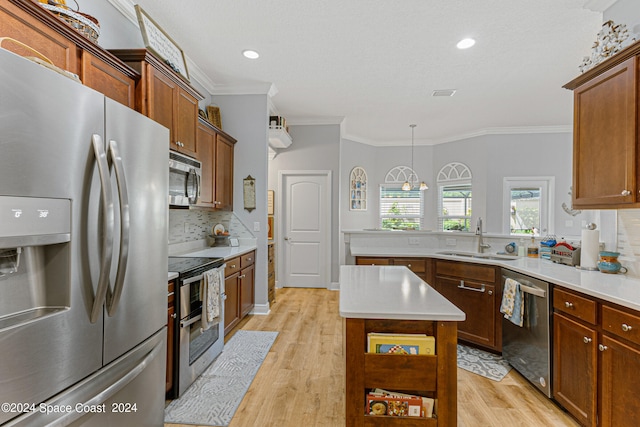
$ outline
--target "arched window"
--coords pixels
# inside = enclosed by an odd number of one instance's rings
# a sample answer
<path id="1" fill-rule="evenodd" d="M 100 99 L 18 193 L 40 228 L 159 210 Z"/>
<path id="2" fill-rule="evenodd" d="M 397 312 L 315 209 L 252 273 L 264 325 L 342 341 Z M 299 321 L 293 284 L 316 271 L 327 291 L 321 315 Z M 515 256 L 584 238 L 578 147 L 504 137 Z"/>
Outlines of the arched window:
<path id="1" fill-rule="evenodd" d="M 388 171 L 385 177 L 385 182 L 380 187 L 380 227 L 384 229 L 414 229 L 418 230 L 422 228 L 424 216 L 424 191 L 419 190 L 419 185 L 420 181 L 417 175 L 410 167 L 404 166 L 397 166 Z M 410 190 L 402 190 L 402 185 L 407 181 L 411 183 L 413 188 Z"/>
<path id="2" fill-rule="evenodd" d="M 471 230 L 472 196 L 472 175 L 470 170 L 466 165 L 457 162 L 453 162 L 444 166 L 439 172 L 437 177 L 438 189 L 438 226 L 440 230 L 447 231 L 463 231 L 467 232 Z"/>

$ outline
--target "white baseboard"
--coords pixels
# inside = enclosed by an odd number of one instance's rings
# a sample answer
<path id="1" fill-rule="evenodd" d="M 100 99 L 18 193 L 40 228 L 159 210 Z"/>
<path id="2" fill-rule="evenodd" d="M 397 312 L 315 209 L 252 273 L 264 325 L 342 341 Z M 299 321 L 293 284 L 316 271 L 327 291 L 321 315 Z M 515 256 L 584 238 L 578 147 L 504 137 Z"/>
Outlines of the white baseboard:
<path id="1" fill-rule="evenodd" d="M 266 304 L 256 304 L 251 312 L 251 314 L 258 315 L 268 315 L 270 312 L 270 306 L 267 302 Z"/>
<path id="2" fill-rule="evenodd" d="M 331 282 L 330 287 L 327 289 L 332 290 L 340 291 L 340 287 L 339 282 Z"/>

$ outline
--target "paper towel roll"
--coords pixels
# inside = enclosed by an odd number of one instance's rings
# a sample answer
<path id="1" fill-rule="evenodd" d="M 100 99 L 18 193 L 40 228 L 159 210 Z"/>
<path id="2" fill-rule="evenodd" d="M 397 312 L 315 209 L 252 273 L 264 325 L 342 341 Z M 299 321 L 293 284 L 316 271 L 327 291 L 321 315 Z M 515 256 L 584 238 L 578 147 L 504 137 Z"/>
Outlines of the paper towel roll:
<path id="1" fill-rule="evenodd" d="M 586 269 L 597 269 L 597 265 L 599 254 L 599 230 L 594 230 L 584 229 L 582 231 L 581 242 L 581 246 L 580 267 Z"/>

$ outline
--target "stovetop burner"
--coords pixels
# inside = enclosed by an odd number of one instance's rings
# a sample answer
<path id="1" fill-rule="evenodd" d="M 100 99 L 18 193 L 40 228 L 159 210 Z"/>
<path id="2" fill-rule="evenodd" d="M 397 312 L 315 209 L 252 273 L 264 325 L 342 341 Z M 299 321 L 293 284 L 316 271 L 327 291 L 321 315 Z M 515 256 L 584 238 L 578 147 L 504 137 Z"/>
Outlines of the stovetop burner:
<path id="1" fill-rule="evenodd" d="M 178 273 L 180 277 L 195 270 L 210 269 L 218 267 L 224 263 L 224 258 L 206 257 L 168 257 L 168 271 Z"/>

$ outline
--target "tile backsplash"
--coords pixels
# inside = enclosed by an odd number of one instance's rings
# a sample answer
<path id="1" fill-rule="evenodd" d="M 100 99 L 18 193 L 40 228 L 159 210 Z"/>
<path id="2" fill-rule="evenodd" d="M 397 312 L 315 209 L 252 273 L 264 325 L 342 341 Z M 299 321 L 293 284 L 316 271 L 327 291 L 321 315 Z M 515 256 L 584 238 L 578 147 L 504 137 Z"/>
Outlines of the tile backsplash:
<path id="1" fill-rule="evenodd" d="M 617 231 L 617 251 L 620 253 L 619 262 L 628 269 L 627 275 L 635 277 L 640 277 L 640 209 L 622 209 L 617 211 L 617 220 L 618 224 Z"/>
<path id="2" fill-rule="evenodd" d="M 236 216 L 233 212 L 213 211 L 194 209 L 169 209 L 169 245 L 205 239 L 207 235 L 211 235 L 213 227 L 218 223 L 222 224 L 232 237 L 243 238 L 253 238 L 255 237 L 249 230 Z"/>

